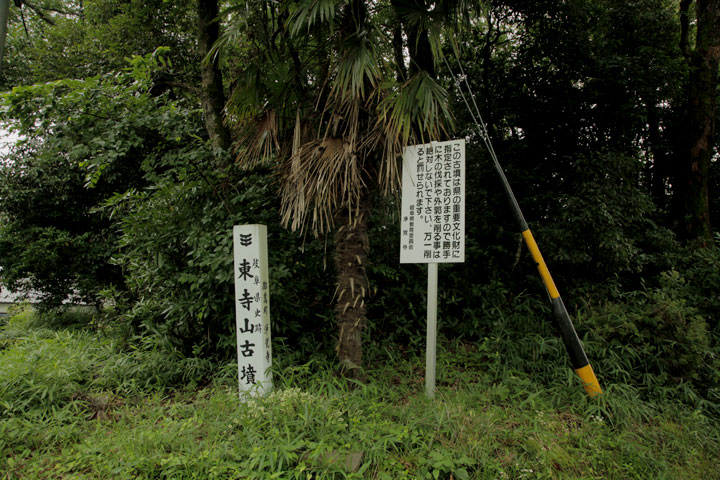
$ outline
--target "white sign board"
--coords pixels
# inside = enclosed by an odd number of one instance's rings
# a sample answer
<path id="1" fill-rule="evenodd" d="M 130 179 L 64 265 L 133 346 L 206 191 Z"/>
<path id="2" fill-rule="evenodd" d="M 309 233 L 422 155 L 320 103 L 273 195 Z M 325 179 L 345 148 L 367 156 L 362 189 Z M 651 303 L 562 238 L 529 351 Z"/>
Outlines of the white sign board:
<path id="1" fill-rule="evenodd" d="M 464 263 L 465 242 L 465 140 L 461 139 L 406 147 L 403 157 L 401 228 L 401 240 L 400 263 Z"/>
<path id="2" fill-rule="evenodd" d="M 233 227 L 235 292 L 236 304 L 236 324 L 239 384 L 241 399 L 245 392 L 252 394 L 266 394 L 273 388 L 269 369 L 272 361 L 269 303 L 269 285 L 267 245 L 267 229 L 265 225 L 243 225 Z"/>

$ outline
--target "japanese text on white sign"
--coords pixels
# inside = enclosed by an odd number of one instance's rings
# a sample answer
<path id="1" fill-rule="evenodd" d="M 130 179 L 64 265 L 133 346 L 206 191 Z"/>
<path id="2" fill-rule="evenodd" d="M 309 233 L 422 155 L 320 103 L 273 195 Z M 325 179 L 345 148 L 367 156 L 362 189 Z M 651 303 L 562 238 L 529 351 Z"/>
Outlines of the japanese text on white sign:
<path id="1" fill-rule="evenodd" d="M 243 225 L 233 227 L 234 248 L 236 313 L 236 324 L 239 384 L 241 396 L 244 392 L 265 394 L 273 388 L 269 369 L 272 362 L 269 301 L 267 246 L 267 230 L 265 225 Z"/>
<path id="2" fill-rule="evenodd" d="M 400 263 L 457 263 L 464 262 L 465 241 L 465 139 L 447 141 L 406 147 L 403 158 L 401 229 L 401 242 Z"/>

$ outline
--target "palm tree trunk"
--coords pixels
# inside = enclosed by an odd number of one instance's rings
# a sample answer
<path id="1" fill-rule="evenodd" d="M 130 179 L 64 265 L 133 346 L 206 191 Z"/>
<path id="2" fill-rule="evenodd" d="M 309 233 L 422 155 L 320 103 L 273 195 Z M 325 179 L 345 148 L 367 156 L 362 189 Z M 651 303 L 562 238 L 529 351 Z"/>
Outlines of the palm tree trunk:
<path id="1" fill-rule="evenodd" d="M 419 71 L 426 71 L 431 77 L 435 78 L 435 69 L 434 60 L 427 29 L 416 21 L 410 19 L 412 13 L 423 12 L 427 12 L 428 6 L 424 0 L 409 0 L 411 1 L 392 0 L 391 2 L 396 14 L 400 20 L 407 36 L 407 45 L 410 61 L 409 75 L 412 76 Z M 408 6 L 413 10 L 408 13 Z"/>
<path id="2" fill-rule="evenodd" d="M 339 361 L 347 376 L 358 377 L 362 364 L 362 335 L 366 322 L 366 299 L 368 292 L 368 283 L 365 269 L 368 250 L 368 240 L 367 233 L 370 208 L 370 195 L 365 193 L 356 211 L 350 212 L 346 209 L 336 217 L 336 223 L 339 227 L 335 234 L 335 262 L 338 281 L 335 311 L 338 328 L 338 343 L 336 347 Z"/>

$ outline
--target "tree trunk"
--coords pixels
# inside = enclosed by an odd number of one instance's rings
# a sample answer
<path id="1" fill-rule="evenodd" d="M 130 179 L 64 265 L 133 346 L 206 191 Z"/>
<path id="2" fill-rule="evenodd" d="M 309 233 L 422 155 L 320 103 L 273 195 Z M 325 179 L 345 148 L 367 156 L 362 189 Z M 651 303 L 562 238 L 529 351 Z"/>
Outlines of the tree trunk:
<path id="1" fill-rule="evenodd" d="M 219 12 L 217 0 L 198 0 L 199 38 L 199 47 L 203 60 L 201 64 L 201 100 L 204 116 L 206 129 L 214 147 L 223 150 L 228 150 L 231 145 L 231 138 L 229 130 L 223 121 L 224 117 L 223 113 L 225 102 L 222 79 L 217 58 L 209 58 L 208 55 L 212 47 L 219 37 L 219 25 L 217 18 Z"/>
<path id="2" fill-rule="evenodd" d="M 664 210 L 667 206 L 666 189 L 666 181 L 668 177 L 668 158 L 667 151 L 663 144 L 658 109 L 656 106 L 656 99 L 652 98 L 648 101 L 647 110 L 647 119 L 648 133 L 649 153 L 652 160 L 646 167 L 646 182 L 647 190 L 655 203 L 659 208 Z"/>
<path id="3" fill-rule="evenodd" d="M 405 61 L 403 49 L 404 45 L 402 27 L 403 26 L 399 23 L 393 27 L 393 52 L 396 69 L 396 80 L 401 83 L 405 82 L 407 79 L 407 70 L 405 66 Z"/>
<path id="4" fill-rule="evenodd" d="M 686 235 L 690 239 L 706 242 L 712 238 L 709 211 L 709 199 L 708 184 L 710 161 L 713 155 L 713 140 L 717 110 L 718 67 L 720 60 L 720 0 L 698 0 L 696 6 L 697 24 L 695 48 L 690 52 L 686 44 L 681 46 L 688 60 L 690 68 L 688 90 L 688 97 L 686 150 L 683 166 L 685 180 L 683 185 Z M 687 9 L 690 2 L 684 0 L 681 4 L 681 17 L 683 21 L 683 41 L 687 42 Z"/>
<path id="5" fill-rule="evenodd" d="M 338 228 L 335 234 L 335 262 L 338 281 L 335 311 L 338 328 L 338 337 L 337 352 L 339 361 L 346 374 L 351 377 L 358 377 L 362 364 L 362 335 L 366 322 L 366 307 L 365 300 L 368 294 L 368 284 L 365 267 L 368 250 L 368 241 L 367 232 L 370 209 L 369 193 L 366 193 L 357 210 L 351 216 L 346 209 L 336 217 Z"/>
<path id="6" fill-rule="evenodd" d="M 400 20 L 407 37 L 407 46 L 410 59 L 409 72 L 410 77 L 421 71 L 427 72 L 431 77 L 435 78 L 435 67 L 433 53 L 430 44 L 428 33 L 424 28 L 411 18 L 420 14 L 428 15 L 427 6 L 425 0 L 390 0 L 396 15 Z"/>

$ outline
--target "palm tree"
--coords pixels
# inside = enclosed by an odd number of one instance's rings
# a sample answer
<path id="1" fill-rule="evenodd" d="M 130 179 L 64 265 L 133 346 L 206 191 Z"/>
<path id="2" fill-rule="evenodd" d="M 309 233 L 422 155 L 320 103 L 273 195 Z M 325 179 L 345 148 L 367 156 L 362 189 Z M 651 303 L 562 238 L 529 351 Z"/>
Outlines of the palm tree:
<path id="1" fill-rule="evenodd" d="M 362 366 L 362 330 L 366 323 L 368 228 L 371 192 L 374 188 L 386 194 L 398 191 L 402 149 L 408 144 L 440 139 L 451 122 L 446 90 L 435 81 L 428 55 L 439 52 L 437 36 L 428 36 L 427 6 L 423 2 L 394 0 L 392 4 L 352 0 L 301 0 L 299 4 L 283 0 L 276 2 L 261 0 L 226 11 L 228 27 L 216 50 L 224 52 L 228 62 L 237 61 L 238 72 L 227 108 L 228 118 L 235 133 L 238 163 L 249 166 L 268 161 L 277 171 L 280 182 L 282 220 L 289 229 L 318 235 L 334 232 L 337 283 L 335 310 L 338 329 L 337 351 L 340 362 L 352 376 Z M 403 45 L 402 27 L 409 44 Z M 409 59 L 401 53 L 409 46 Z"/>

